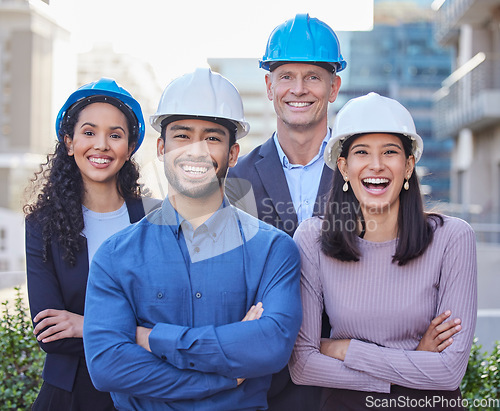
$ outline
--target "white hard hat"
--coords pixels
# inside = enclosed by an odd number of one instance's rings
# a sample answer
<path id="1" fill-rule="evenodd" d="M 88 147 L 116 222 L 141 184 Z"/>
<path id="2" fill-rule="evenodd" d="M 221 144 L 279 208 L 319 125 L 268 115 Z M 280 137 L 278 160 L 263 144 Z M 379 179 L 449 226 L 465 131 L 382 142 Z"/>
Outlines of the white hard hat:
<path id="1" fill-rule="evenodd" d="M 421 137 L 417 134 L 414 122 L 411 115 L 407 109 L 396 100 L 381 96 L 376 93 L 372 92 L 366 95 L 349 100 L 337 114 L 332 129 L 332 135 L 326 147 L 324 154 L 324 159 L 326 164 L 334 170 L 337 166 L 337 160 L 341 152 L 343 142 L 348 138 L 354 135 L 369 133 L 393 133 L 407 136 L 412 142 L 412 153 L 417 163 L 423 151 L 423 142 Z"/>
<path id="2" fill-rule="evenodd" d="M 248 134 L 250 128 L 249 123 L 245 121 L 242 100 L 236 88 L 231 82 L 221 75 L 213 72 L 208 68 L 198 68 L 192 73 L 186 74 L 172 81 L 163 92 L 156 113 L 150 117 L 150 123 L 155 130 L 161 133 L 161 124 L 167 118 L 172 116 L 205 117 L 212 119 L 230 120 L 236 127 L 236 140 Z"/>

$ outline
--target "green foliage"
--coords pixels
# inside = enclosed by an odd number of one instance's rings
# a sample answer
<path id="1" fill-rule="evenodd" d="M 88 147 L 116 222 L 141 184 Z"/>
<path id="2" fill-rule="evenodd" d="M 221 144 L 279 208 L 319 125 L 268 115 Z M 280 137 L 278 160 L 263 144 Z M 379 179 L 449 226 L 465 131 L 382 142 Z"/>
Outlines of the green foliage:
<path id="1" fill-rule="evenodd" d="M 3 315 L 0 321 L 0 382 L 0 411 L 15 410 L 27 410 L 35 400 L 42 382 L 41 378 L 45 354 L 39 347 L 37 342 L 32 333 L 33 328 L 19 288 L 15 288 L 16 296 L 13 307 L 7 302 L 3 302 Z M 461 384 L 462 397 L 471 405 L 470 410 L 477 411 L 500 411 L 500 407 L 484 407 L 485 401 L 490 400 L 489 404 L 500 404 L 500 342 L 497 342 L 496 346 L 490 354 L 483 352 L 476 338 L 472 347 L 466 372 Z M 474 401 L 478 404 L 484 404 L 480 407 L 473 407 Z"/>
<path id="2" fill-rule="evenodd" d="M 468 400 L 470 405 L 470 410 L 493 411 L 500 411 L 500 342 L 497 342 L 491 354 L 486 353 L 481 350 L 482 346 L 477 344 L 478 340 L 475 337 L 471 352 L 467 368 L 466 373 L 462 381 L 461 388 L 463 398 Z M 473 403 L 482 405 L 474 408 Z"/>
<path id="3" fill-rule="evenodd" d="M 7 301 L 2 303 L 2 317 L 0 321 L 0 382 L 0 410 L 29 410 L 38 393 L 42 380 L 41 376 L 45 356 L 33 335 L 33 328 L 19 288 L 15 288 L 16 298 L 12 307 Z"/>

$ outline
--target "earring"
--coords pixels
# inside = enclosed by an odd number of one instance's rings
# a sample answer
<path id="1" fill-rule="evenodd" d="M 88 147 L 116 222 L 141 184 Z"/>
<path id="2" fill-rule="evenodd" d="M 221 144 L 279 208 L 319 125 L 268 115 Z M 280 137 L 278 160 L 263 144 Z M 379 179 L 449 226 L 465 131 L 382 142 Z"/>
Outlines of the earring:
<path id="1" fill-rule="evenodd" d="M 347 192 L 349 188 L 348 183 L 348 178 L 349 177 L 345 176 L 344 177 L 345 182 L 342 188 L 343 190 L 343 192 Z"/>
<path id="2" fill-rule="evenodd" d="M 407 177 L 403 187 L 406 191 L 408 191 L 410 186 L 409 187 L 409 182 Z"/>

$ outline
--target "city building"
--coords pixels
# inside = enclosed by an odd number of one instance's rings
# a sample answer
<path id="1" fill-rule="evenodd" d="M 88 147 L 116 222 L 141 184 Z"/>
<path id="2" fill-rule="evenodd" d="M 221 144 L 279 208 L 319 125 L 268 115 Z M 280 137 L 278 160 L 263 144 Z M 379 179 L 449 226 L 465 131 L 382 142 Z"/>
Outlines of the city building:
<path id="1" fill-rule="evenodd" d="M 250 123 L 250 132 L 245 138 L 239 141 L 241 148 L 241 154 L 245 154 L 268 139 L 272 134 L 276 127 L 276 118 L 272 102 L 267 97 L 265 81 L 265 71 L 259 67 L 259 62 L 258 58 L 209 58 L 208 63 L 213 71 L 220 73 L 229 79 L 236 87 L 240 93 L 243 101 L 246 120 Z"/>
<path id="2" fill-rule="evenodd" d="M 73 87 L 76 73 L 76 56 L 71 51 L 69 30 L 56 21 L 53 8 L 48 1 L 34 0 L 0 0 L 0 192 L 0 207 L 20 210 L 23 199 L 23 192 L 28 180 L 54 143 L 55 135 L 53 124 L 56 110 L 55 103 L 63 94 L 65 87 Z"/>
<path id="3" fill-rule="evenodd" d="M 453 73 L 443 81 L 442 88 L 435 94 L 435 134 L 440 139 L 452 138 L 455 143 L 452 154 L 451 173 L 451 199 L 458 213 L 474 223 L 480 240 L 500 241 L 500 92 L 500 0 L 442 0 L 434 2 L 437 13 L 435 37 L 440 44 L 454 48 L 456 56 Z"/>

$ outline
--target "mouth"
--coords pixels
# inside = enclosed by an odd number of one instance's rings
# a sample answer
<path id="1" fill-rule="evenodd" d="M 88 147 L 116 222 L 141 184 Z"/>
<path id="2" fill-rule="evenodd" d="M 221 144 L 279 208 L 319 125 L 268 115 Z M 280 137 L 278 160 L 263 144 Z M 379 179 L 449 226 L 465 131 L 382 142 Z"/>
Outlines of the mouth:
<path id="1" fill-rule="evenodd" d="M 181 169 L 184 176 L 188 179 L 193 181 L 198 180 L 200 181 L 211 178 L 215 173 L 216 165 L 212 163 L 204 161 L 205 162 L 188 161 L 184 160 L 180 161 L 178 160 L 175 164 Z"/>
<path id="2" fill-rule="evenodd" d="M 93 156 L 88 158 L 89 162 L 95 166 L 99 167 L 106 166 L 112 162 L 112 159 L 109 157 L 97 157 Z"/>
<path id="3" fill-rule="evenodd" d="M 184 172 L 188 174 L 191 174 L 196 176 L 200 176 L 205 174 L 208 172 L 209 168 L 205 166 L 182 165 L 181 167 Z"/>
<path id="4" fill-rule="evenodd" d="M 391 182 L 389 179 L 385 178 L 377 178 L 369 177 L 371 178 L 366 178 L 362 179 L 362 183 L 365 188 L 370 192 L 379 194 L 385 191 L 390 184 Z"/>
<path id="5" fill-rule="evenodd" d="M 292 107 L 295 108 L 302 108 L 310 106 L 314 103 L 310 102 L 304 102 L 292 101 L 286 103 L 287 105 Z"/>

